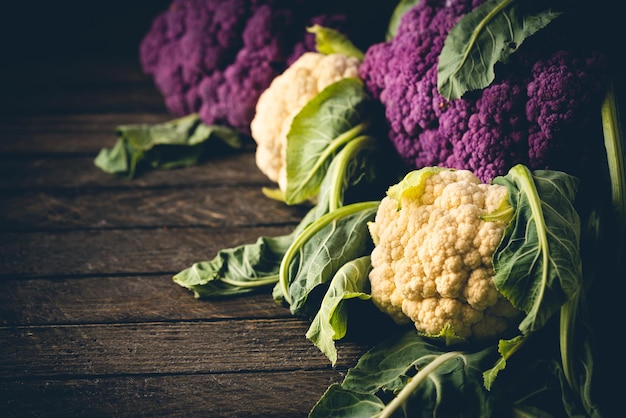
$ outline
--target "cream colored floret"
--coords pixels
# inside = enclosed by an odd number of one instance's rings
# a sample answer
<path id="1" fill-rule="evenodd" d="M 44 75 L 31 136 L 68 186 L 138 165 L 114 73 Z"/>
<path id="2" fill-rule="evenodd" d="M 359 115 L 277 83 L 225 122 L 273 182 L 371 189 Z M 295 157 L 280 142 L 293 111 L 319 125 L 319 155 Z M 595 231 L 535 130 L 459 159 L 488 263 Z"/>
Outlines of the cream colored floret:
<path id="1" fill-rule="evenodd" d="M 280 189 L 284 191 L 286 187 L 286 148 L 287 136 L 294 118 L 306 104 L 325 88 L 337 81 L 350 77 L 358 77 L 358 70 L 360 62 L 357 58 L 338 54 L 325 55 L 317 52 L 309 52 L 304 54 L 280 75 L 276 77 L 270 85 L 261 95 L 257 103 L 255 116 L 251 122 L 251 135 L 257 144 L 256 157 L 256 163 L 259 169 L 271 180 L 277 183 Z"/>
<path id="2" fill-rule="evenodd" d="M 399 324 L 411 320 L 418 330 L 428 334 L 437 335 L 448 325 L 462 338 L 495 336 L 502 333 L 519 313 L 496 289 L 493 280 L 492 257 L 500 242 L 506 224 L 502 221 L 483 221 L 480 216 L 494 212 L 508 198 L 505 186 L 482 184 L 474 174 L 465 170 L 443 170 L 424 178 L 420 194 L 411 191 L 402 197 L 400 203 L 388 195 L 381 202 L 374 222 L 369 226 L 376 245 L 371 256 L 373 270 L 370 274 L 372 301 L 383 311 L 389 313 Z"/>

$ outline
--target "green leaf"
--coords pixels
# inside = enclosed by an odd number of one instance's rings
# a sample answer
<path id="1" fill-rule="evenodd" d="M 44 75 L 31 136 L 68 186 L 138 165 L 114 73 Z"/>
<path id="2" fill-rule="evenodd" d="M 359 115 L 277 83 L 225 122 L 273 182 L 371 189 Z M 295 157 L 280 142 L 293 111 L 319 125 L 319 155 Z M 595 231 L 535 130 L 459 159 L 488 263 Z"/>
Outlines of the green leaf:
<path id="1" fill-rule="evenodd" d="M 562 13 L 541 7 L 538 11 L 530 10 L 528 1 L 514 0 L 488 0 L 461 18 L 448 34 L 439 57 L 438 70 L 438 90 L 442 96 L 450 100 L 462 97 L 465 92 L 485 88 L 495 79 L 495 66 L 497 62 L 506 63 L 510 55 L 518 49 L 525 39 L 542 29 Z"/>
<path id="2" fill-rule="evenodd" d="M 500 353 L 500 357 L 493 367 L 483 373 L 484 385 L 488 390 L 490 390 L 499 372 L 505 368 L 507 360 L 515 353 L 519 350 L 526 341 L 527 337 L 519 335 L 509 340 L 500 340 L 498 344 L 498 352 Z"/>
<path id="3" fill-rule="evenodd" d="M 237 149 L 243 147 L 243 136 L 236 131 L 230 128 L 214 125 L 205 125 L 196 113 L 187 116 L 158 124 L 135 124 L 118 126 L 116 130 L 117 141 L 112 149 L 103 148 L 94 160 L 94 164 L 107 173 L 134 178 L 140 170 L 148 168 L 157 169 L 169 169 L 196 165 L 207 152 L 207 144 L 215 146 L 215 139 L 231 148 Z"/>
<path id="4" fill-rule="evenodd" d="M 261 286 L 276 284 L 278 277 L 277 273 L 283 253 L 293 240 L 293 235 L 275 237 L 259 237 L 254 244 L 246 244 L 231 248 L 220 250 L 213 260 L 198 262 L 173 276 L 174 282 L 194 292 L 195 297 L 203 298 L 229 296 L 248 293 Z"/>
<path id="5" fill-rule="evenodd" d="M 402 17 L 412 8 L 418 4 L 420 0 L 400 0 L 394 10 L 390 19 L 387 30 L 385 41 L 389 41 L 394 38 L 397 33 Z"/>
<path id="6" fill-rule="evenodd" d="M 387 195 L 398 202 L 398 209 L 400 209 L 402 199 L 414 199 L 422 195 L 426 186 L 426 180 L 439 172 L 453 169 L 438 167 L 424 167 L 420 169 L 411 171 L 399 182 L 388 188 Z"/>
<path id="7" fill-rule="evenodd" d="M 385 405 L 379 398 L 373 395 L 343 388 L 339 383 L 333 383 L 326 391 L 315 405 L 309 415 L 309 418 L 347 418 L 376 417 L 383 409 Z"/>
<path id="8" fill-rule="evenodd" d="M 376 417 L 384 408 L 384 403 L 377 397 L 373 395 L 343 388 L 340 384 L 335 383 L 330 385 L 319 401 L 316 404 L 310 413 L 308 418 L 351 418 Z"/>
<path id="9" fill-rule="evenodd" d="M 367 129 L 368 111 L 372 103 L 371 97 L 366 93 L 360 80 L 353 78 L 346 78 L 328 86 L 305 105 L 293 120 L 287 138 L 286 160 L 287 172 L 287 186 L 285 192 L 285 200 L 287 204 L 299 204 L 315 196 L 331 162 L 340 149 Z"/>
<path id="10" fill-rule="evenodd" d="M 370 256 L 364 256 L 344 264 L 337 272 L 332 279 L 328 289 L 322 301 L 320 309 L 314 318 L 305 336 L 312 341 L 329 359 L 334 367 L 337 360 L 337 351 L 334 341 L 342 339 L 346 335 L 348 322 L 348 314 L 344 301 L 356 298 L 363 300 L 369 300 L 369 272 L 371 268 Z"/>
<path id="11" fill-rule="evenodd" d="M 335 53 L 357 58 L 357 59 L 362 60 L 364 56 L 363 52 L 358 48 L 344 35 L 338 31 L 333 29 L 320 26 L 317 24 L 307 28 L 307 32 L 315 34 L 317 52 L 328 55 Z"/>
<path id="12" fill-rule="evenodd" d="M 262 187 L 262 192 L 267 198 L 278 201 L 283 202 L 284 202 L 284 195 L 283 191 L 276 187 Z"/>
<path id="13" fill-rule="evenodd" d="M 494 282 L 499 291 L 509 299 L 515 307 L 526 312 L 526 316 L 518 326 L 524 335 L 537 330 L 545 325 L 555 312 L 559 311 L 563 304 L 578 293 L 583 283 L 580 249 L 580 239 L 581 223 L 574 204 L 579 180 L 563 172 L 544 170 L 531 171 L 522 165 L 516 165 L 503 177 L 496 177 L 492 183 L 507 186 L 510 204 L 517 210 L 514 219 L 507 227 L 503 238 L 494 256 Z"/>
<path id="14" fill-rule="evenodd" d="M 489 416 L 491 409 L 488 394 L 482 385 L 482 370 L 493 361 L 496 354 L 495 349 L 491 347 L 474 352 L 448 351 L 442 350 L 418 335 L 415 329 L 403 331 L 379 344 L 363 355 L 354 367 L 350 369 L 341 385 L 331 386 L 309 413 L 311 418 L 331 416 L 333 408 L 339 408 L 343 416 L 365 416 L 380 417 L 399 416 L 410 417 Z"/>
<path id="15" fill-rule="evenodd" d="M 356 203 L 339 208 L 324 215 L 306 227 L 294 241 L 283 257 L 279 272 L 279 281 L 285 301 L 290 305 L 291 312 L 295 315 L 314 317 L 319 309 L 321 298 L 325 290 L 320 285 L 327 284 L 340 268 L 347 262 L 370 253 L 373 246 L 369 234 L 367 223 L 374 219 L 379 203 L 378 201 Z M 310 295 L 315 290 L 320 291 L 319 299 Z"/>
<path id="16" fill-rule="evenodd" d="M 256 242 L 220 250 L 212 260 L 197 262 L 173 276 L 174 282 L 192 291 L 196 298 L 213 298 L 245 294 L 262 287 L 276 284 L 278 280 L 278 272 L 283 256 L 301 231 L 317 217 L 317 213 L 313 207 L 290 234 L 274 237 L 259 237 Z"/>

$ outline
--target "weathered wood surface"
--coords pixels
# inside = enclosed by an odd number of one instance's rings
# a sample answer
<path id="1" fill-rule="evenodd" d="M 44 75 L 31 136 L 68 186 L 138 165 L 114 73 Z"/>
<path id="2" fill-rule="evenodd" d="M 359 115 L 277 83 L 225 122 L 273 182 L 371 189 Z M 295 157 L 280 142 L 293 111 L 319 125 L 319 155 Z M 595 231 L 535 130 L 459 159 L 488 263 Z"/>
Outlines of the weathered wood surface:
<path id="1" fill-rule="evenodd" d="M 14 416 L 103 417 L 243 417 L 265 417 L 288 418 L 302 416 L 312 393 L 322 393 L 328 385 L 341 380 L 340 375 L 317 370 L 293 370 L 288 373 L 283 371 L 262 373 L 254 372 L 218 373 L 213 374 L 189 373 L 182 375 L 144 375 L 102 376 L 92 379 L 80 377 L 63 377 L 56 379 L 27 380 L 7 383 L 0 381 L 0 391 L 8 396 L 7 406 Z"/>
<path id="2" fill-rule="evenodd" d="M 263 196 L 261 187 L 271 185 L 255 166 L 253 149 L 216 154 L 199 166 L 177 170 L 148 172 L 133 180 L 117 178 L 99 170 L 92 162 L 100 149 L 114 145 L 116 125 L 132 123 L 155 123 L 171 119 L 150 79 L 141 73 L 136 54 L 139 34 L 146 30 L 147 18 L 142 17 L 143 28 L 134 28 L 120 55 L 70 53 L 70 46 L 43 54 L 48 42 L 39 49 L 41 56 L 22 51 L 35 45 L 35 37 L 23 48 L 8 48 L 17 56 L 2 64 L 0 118 L 0 417 L 56 416 L 63 417 L 209 416 L 214 417 L 257 416 L 290 417 L 305 416 L 330 383 L 340 381 L 369 343 L 358 335 L 341 344 L 336 368 L 304 337 L 309 322 L 295 317 L 272 300 L 270 287 L 240 298 L 221 300 L 196 300 L 192 293 L 172 282 L 172 275 L 198 261 L 211 259 L 219 249 L 254 241 L 258 236 L 290 233 L 307 209 L 282 205 Z M 162 9 L 167 2 L 139 2 L 146 8 L 123 19 L 111 9 L 128 5 L 114 0 L 99 30 L 123 31 L 125 21 Z M 41 16 L 33 18 L 43 32 L 53 29 Z M 78 1 L 57 7 L 82 7 Z M 69 36 L 62 41 L 80 42 Z M 24 5 L 12 5 L 23 12 Z M 123 35 L 115 34 L 121 45 Z"/>

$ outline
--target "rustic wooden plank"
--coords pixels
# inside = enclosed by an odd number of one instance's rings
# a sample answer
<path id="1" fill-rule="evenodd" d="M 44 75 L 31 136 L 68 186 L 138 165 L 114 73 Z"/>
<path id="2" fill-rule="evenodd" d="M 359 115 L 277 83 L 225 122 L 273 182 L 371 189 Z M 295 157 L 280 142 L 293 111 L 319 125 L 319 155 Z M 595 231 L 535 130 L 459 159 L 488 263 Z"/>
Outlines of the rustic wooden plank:
<path id="1" fill-rule="evenodd" d="M 278 318 L 291 316 L 288 309 L 277 304 L 271 296 L 271 287 L 264 288 L 253 294 L 238 297 L 213 300 L 203 300 L 195 299 L 190 291 L 173 282 L 171 275 L 158 275 L 156 276 L 135 276 L 97 277 L 74 279 L 21 279 L 0 281 L 0 325 L 25 325 L 107 323 L 128 323 L 146 321 L 205 320 L 216 320 L 246 318 Z"/>
<path id="2" fill-rule="evenodd" d="M 340 370 L 297 370 L 289 372 L 178 375 L 170 376 L 137 376 L 30 380 L 0 381 L 0 404 L 4 406 L 3 417 L 33 417 L 37 416 L 72 417 L 82 416 L 97 417 L 214 417 L 258 417 L 291 418 L 305 417 L 330 384 L 343 380 L 344 372 Z"/>
<path id="3" fill-rule="evenodd" d="M 116 140 L 115 130 L 118 125 L 141 123 L 152 124 L 165 122 L 176 117 L 164 111 L 132 113 L 118 111 L 113 112 L 89 114 L 54 114 L 19 115 L 11 114 L 2 116 L 0 127 L 0 153 L 42 154 L 96 153 L 103 147 L 113 146 Z"/>
<path id="4" fill-rule="evenodd" d="M 111 112 L 126 112 L 130 113 L 143 112 L 151 112 L 162 113 L 166 111 L 163 98 L 155 89 L 151 83 L 140 84 L 136 83 L 107 85 L 77 85 L 60 83 L 51 87 L 42 87 L 38 90 L 14 91 L 10 102 L 3 101 L 0 110 L 12 115 L 29 114 L 42 114 L 46 113 L 53 114 L 78 113 Z"/>
<path id="5" fill-rule="evenodd" d="M 330 360 L 305 337 L 309 322 L 296 318 L 275 319 L 231 320 L 211 322 L 200 321 L 195 322 L 37 326 L 0 328 L 0 379 L 13 379 L 53 377 L 59 376 L 73 377 L 122 375 L 220 373 L 309 369 L 330 369 Z M 351 340 L 338 343 L 338 368 L 350 367 L 366 348 Z"/>
<path id="6" fill-rule="evenodd" d="M 44 276 L 66 277 L 77 275 L 96 275 L 103 276 L 123 274 L 162 273 L 175 273 L 199 261 L 212 259 L 219 249 L 254 242 L 261 235 L 273 236 L 287 234 L 293 230 L 293 226 L 274 227 L 210 229 L 204 228 L 175 228 L 159 227 L 152 229 L 99 230 L 22 233 L 4 233 L 0 235 L 0 278 Z"/>
<path id="7" fill-rule="evenodd" d="M 75 190 L 79 188 L 88 189 L 99 187 L 132 188 L 155 186 L 190 185 L 204 186 L 209 185 L 254 184 L 271 187 L 276 187 L 256 166 L 253 150 L 233 151 L 227 152 L 219 152 L 203 161 L 196 166 L 169 170 L 149 170 L 132 179 L 128 179 L 112 175 L 104 172 L 94 165 L 95 154 L 87 156 L 79 155 L 72 155 L 60 157 L 32 157 L 0 156 L 0 191 L 22 191 L 30 189 L 67 188 Z"/>
<path id="8" fill-rule="evenodd" d="M 192 226 L 218 227 L 281 224 L 297 224 L 306 212 L 305 208 L 289 206 L 264 196 L 260 185 L 246 186 L 242 185 L 209 187 L 200 185 L 196 186 L 169 188 L 98 189 L 92 190 L 72 189 L 61 191 L 38 191 L 0 196 L 0 205 L 3 209 L 3 215 L 0 221 L 0 231 L 20 231 L 95 228 L 120 228 L 165 226 L 169 227 Z"/>

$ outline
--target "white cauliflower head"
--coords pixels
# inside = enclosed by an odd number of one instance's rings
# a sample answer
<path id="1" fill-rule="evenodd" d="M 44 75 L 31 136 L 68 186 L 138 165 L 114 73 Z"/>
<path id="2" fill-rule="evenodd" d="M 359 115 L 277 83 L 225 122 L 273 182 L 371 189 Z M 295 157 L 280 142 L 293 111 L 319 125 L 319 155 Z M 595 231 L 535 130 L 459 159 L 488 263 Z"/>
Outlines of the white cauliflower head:
<path id="1" fill-rule="evenodd" d="M 507 220 L 484 220 L 483 216 L 509 206 L 506 187 L 494 184 L 484 184 L 470 171 L 430 167 L 408 173 L 404 180 L 389 189 L 387 195 L 381 202 L 374 222 L 369 225 L 375 246 L 371 255 L 372 269 L 370 276 L 372 300 L 379 309 L 387 313 L 398 323 L 413 322 L 418 331 L 431 335 L 438 335 L 448 327 L 460 338 L 486 338 L 500 335 L 516 322 L 520 313 L 494 286 L 492 258 L 507 226 Z"/>
<path id="2" fill-rule="evenodd" d="M 257 145 L 256 154 L 256 163 L 259 169 L 271 180 L 277 183 L 280 190 L 285 191 L 287 182 L 286 165 L 286 154 L 287 136 L 294 118 L 306 104 L 325 88 L 334 83 L 348 77 L 358 77 L 358 70 L 361 61 L 357 58 L 339 54 L 323 54 L 315 52 L 309 52 L 304 54 L 299 58 L 280 75 L 275 78 L 270 85 L 260 96 L 256 106 L 256 112 L 251 124 L 251 134 Z"/>

